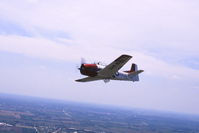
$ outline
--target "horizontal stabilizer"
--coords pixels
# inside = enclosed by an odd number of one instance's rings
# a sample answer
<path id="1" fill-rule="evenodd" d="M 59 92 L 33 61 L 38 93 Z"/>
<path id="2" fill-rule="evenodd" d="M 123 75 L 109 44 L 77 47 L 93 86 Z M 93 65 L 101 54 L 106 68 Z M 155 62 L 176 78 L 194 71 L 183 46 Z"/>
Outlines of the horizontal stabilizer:
<path id="1" fill-rule="evenodd" d="M 139 71 L 132 72 L 127 75 L 132 76 L 137 75 L 143 72 L 145 71 L 143 70 L 137 70 Z"/>
<path id="2" fill-rule="evenodd" d="M 141 73 L 145 70 L 137 70 L 139 71 L 132 72 L 128 74 L 128 78 L 132 80 L 133 81 L 139 81 L 139 75 L 137 75 Z"/>

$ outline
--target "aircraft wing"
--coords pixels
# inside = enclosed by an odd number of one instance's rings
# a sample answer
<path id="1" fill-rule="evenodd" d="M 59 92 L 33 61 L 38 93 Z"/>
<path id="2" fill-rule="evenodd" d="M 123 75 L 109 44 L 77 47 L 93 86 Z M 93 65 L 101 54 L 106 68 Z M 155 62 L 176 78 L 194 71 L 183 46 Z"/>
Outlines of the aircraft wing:
<path id="1" fill-rule="evenodd" d="M 122 55 L 119 57 L 111 63 L 108 65 L 103 69 L 98 72 L 98 75 L 106 78 L 110 78 L 112 76 L 117 72 L 119 72 L 117 71 L 133 57 L 129 55 Z"/>
<path id="2" fill-rule="evenodd" d="M 85 82 L 94 81 L 102 79 L 103 78 L 101 78 L 97 76 L 93 77 L 88 77 L 80 79 L 75 80 L 75 81 L 80 82 Z"/>

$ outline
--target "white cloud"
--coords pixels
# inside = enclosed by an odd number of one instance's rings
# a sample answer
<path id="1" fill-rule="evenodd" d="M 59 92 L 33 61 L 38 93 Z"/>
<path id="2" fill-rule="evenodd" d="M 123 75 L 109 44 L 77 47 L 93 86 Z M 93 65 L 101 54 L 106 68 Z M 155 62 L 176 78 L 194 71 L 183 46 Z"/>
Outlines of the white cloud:
<path id="1" fill-rule="evenodd" d="M 170 1 L 160 0 L 151 1 L 147 0 L 139 1 L 105 1 L 62 1 L 64 0 L 56 1 L 37 1 L 32 4 L 24 0 L 19 2 L 8 3 L 6 0 L 0 4 L 0 15 L 4 18 L 17 23 L 21 25 L 35 37 L 45 38 L 42 34 L 41 29 L 45 29 L 50 32 L 55 31 L 62 31 L 68 34 L 72 39 L 57 37 L 56 41 L 68 44 L 75 44 L 75 46 L 67 47 L 62 53 L 64 59 L 68 58 L 64 55 L 64 51 L 69 51 L 70 54 L 70 48 L 76 49 L 76 53 L 80 53 L 75 57 L 78 58 L 80 56 L 88 58 L 91 54 L 95 54 L 100 52 L 107 56 L 111 57 L 110 52 L 103 53 L 107 51 L 118 51 L 114 54 L 119 54 L 124 51 L 135 51 L 147 54 L 148 55 L 152 55 L 156 58 L 162 59 L 165 61 L 178 64 L 178 61 L 187 60 L 186 58 L 199 57 L 199 45 L 196 45 L 199 41 L 197 36 L 199 31 L 198 27 L 199 9 L 195 6 L 198 2 L 176 1 L 168 0 Z M 80 55 L 82 47 L 86 50 Z M 100 51 L 94 50 L 91 48 L 94 47 Z M 36 47 L 40 48 L 41 46 L 37 45 Z M 53 58 L 57 55 L 51 55 Z M 55 53 L 59 55 L 61 53 Z"/>
<path id="2" fill-rule="evenodd" d="M 39 28 L 62 31 L 68 33 L 76 40 L 90 46 L 95 45 L 110 46 L 120 48 L 127 48 L 139 50 L 145 50 L 158 48 L 162 51 L 168 48 L 173 55 L 176 53 L 180 55 L 189 54 L 198 55 L 199 52 L 197 42 L 199 41 L 197 36 L 199 31 L 197 26 L 199 18 L 198 14 L 199 10 L 196 6 L 197 1 L 194 2 L 165 0 L 157 1 L 159 0 L 151 1 L 147 0 L 139 1 L 131 1 L 127 0 L 123 1 L 88 1 L 65 1 L 61 0 L 57 1 L 38 1 L 37 4 L 28 4 L 22 0 L 19 4 L 13 3 L 2 2 L 1 7 L 1 16 L 21 24 L 27 29 L 36 35 L 40 34 L 38 30 L 35 31 L 35 28 Z"/>

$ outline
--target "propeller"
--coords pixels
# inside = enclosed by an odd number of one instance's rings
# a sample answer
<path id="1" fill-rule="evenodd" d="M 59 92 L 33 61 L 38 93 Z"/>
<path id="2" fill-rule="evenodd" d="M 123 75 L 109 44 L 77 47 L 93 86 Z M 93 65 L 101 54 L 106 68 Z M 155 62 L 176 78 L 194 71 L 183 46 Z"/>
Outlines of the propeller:
<path id="1" fill-rule="evenodd" d="M 81 64 L 76 68 L 80 70 L 83 69 L 84 65 L 86 62 L 84 58 L 81 58 Z"/>
<path id="2" fill-rule="evenodd" d="M 81 65 L 86 63 L 85 59 L 83 58 L 81 58 Z"/>

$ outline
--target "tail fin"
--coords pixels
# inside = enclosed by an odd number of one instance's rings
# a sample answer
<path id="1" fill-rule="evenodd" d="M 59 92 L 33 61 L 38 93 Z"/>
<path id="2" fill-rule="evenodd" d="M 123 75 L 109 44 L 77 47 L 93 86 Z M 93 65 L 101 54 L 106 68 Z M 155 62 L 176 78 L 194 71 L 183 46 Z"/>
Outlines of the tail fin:
<path id="1" fill-rule="evenodd" d="M 143 72 L 145 70 L 138 70 L 138 66 L 136 64 L 132 64 L 130 71 L 124 71 L 128 73 L 128 78 L 133 81 L 139 81 L 139 74 Z"/>
<path id="2" fill-rule="evenodd" d="M 137 71 L 138 69 L 137 65 L 133 63 L 131 66 L 131 69 L 126 71 L 123 72 L 130 73 Z"/>

